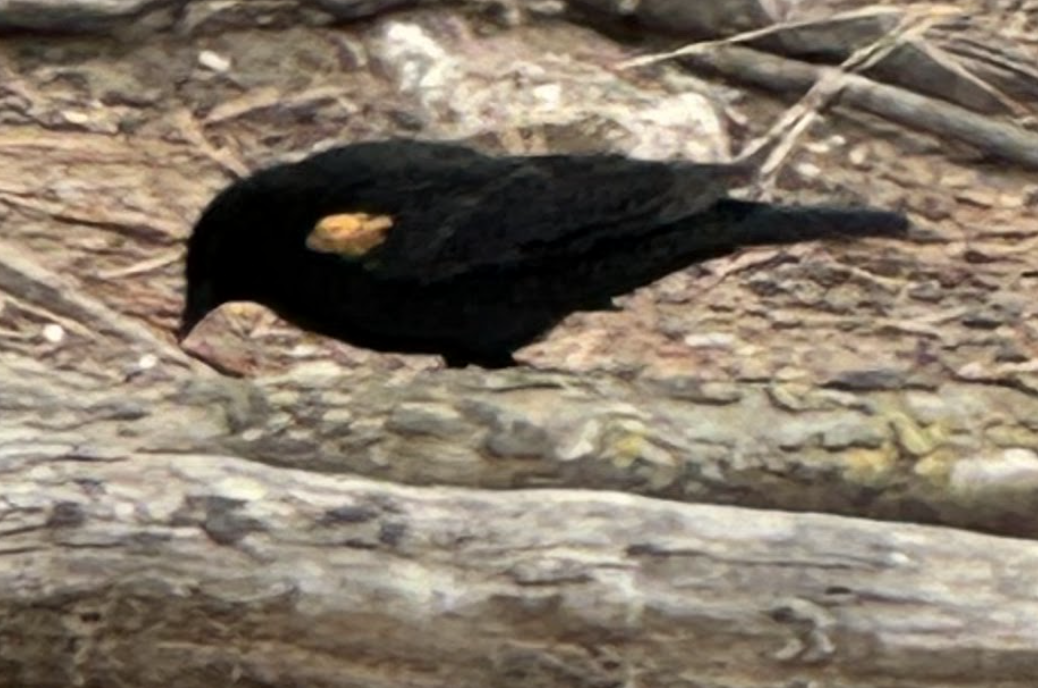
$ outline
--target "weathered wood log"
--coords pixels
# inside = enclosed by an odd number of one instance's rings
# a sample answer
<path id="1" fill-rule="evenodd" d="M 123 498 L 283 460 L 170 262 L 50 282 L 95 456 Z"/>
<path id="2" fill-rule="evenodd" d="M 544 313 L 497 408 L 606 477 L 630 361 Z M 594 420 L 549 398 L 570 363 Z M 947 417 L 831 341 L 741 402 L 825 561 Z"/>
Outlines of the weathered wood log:
<path id="1" fill-rule="evenodd" d="M 1034 486 L 1038 461 L 1032 449 L 1004 444 L 1026 441 L 1028 424 L 1038 417 L 1032 396 L 1005 388 L 949 383 L 936 391 L 841 392 L 778 384 L 716 385 L 678 395 L 659 394 L 658 387 L 593 377 L 581 379 L 560 374 L 446 372 L 388 377 L 378 374 L 345 376 L 326 365 L 304 366 L 285 376 L 251 381 L 191 376 L 163 383 L 148 375 L 111 386 L 51 372 L 29 361 L 0 357 L 0 378 L 5 381 L 0 403 L 0 452 L 61 456 L 69 452 L 86 457 L 181 451 L 226 453 L 269 464 L 324 472 L 349 473 L 416 485 L 439 484 L 486 488 L 545 487 L 620 490 L 676 500 L 834 513 L 944 524 L 1030 537 L 1038 535 Z M 1008 424 L 995 433 L 983 431 L 993 417 L 1017 419 L 1017 440 Z"/>
<path id="2" fill-rule="evenodd" d="M 4 461 L 0 534 L 0 687 L 25 688 L 104 685 L 197 687 L 220 685 L 397 686 L 728 686 L 825 685 L 911 688 L 937 685 L 1031 687 L 1038 668 L 1038 544 L 938 528 L 888 524 L 829 516 L 678 504 L 613 493 L 536 490 L 497 492 L 404 486 L 269 467 L 223 456 L 138 454 L 96 461 L 73 456 Z"/>
<path id="3" fill-rule="evenodd" d="M 1038 135 L 1023 127 L 989 118 L 958 105 L 922 95 L 907 89 L 888 85 L 853 74 L 844 74 L 840 102 L 854 111 L 870 112 L 889 120 L 936 136 L 969 144 L 983 153 L 1031 169 L 1038 167 Z M 738 81 L 781 93 L 804 92 L 828 73 L 835 71 L 834 67 L 821 67 L 739 46 L 722 46 L 714 50 L 684 57 L 683 61 L 697 68 L 715 72 Z"/>

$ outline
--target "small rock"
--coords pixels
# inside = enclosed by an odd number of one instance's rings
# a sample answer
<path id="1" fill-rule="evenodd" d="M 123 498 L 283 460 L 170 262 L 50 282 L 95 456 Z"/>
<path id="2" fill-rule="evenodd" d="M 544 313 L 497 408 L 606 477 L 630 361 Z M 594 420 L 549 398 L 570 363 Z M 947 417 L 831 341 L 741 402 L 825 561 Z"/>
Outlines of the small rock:
<path id="1" fill-rule="evenodd" d="M 217 73 L 225 73 L 230 70 L 232 63 L 230 58 L 221 55 L 213 51 L 207 50 L 203 50 L 198 55 L 198 64 L 203 67 Z"/>
<path id="2" fill-rule="evenodd" d="M 909 296 L 914 299 L 926 302 L 939 302 L 945 295 L 939 282 L 931 280 L 917 284 L 911 287 L 908 292 Z"/>
<path id="3" fill-rule="evenodd" d="M 691 348 L 715 348 L 727 350 L 732 348 L 738 341 L 737 337 L 729 333 L 719 332 L 710 332 L 699 334 L 690 334 L 683 339 L 685 345 Z"/>
<path id="4" fill-rule="evenodd" d="M 986 308 L 972 310 L 962 316 L 961 322 L 965 326 L 972 329 L 990 330 L 995 329 L 1011 320 L 1011 316 L 996 307 L 988 307 Z"/>
<path id="5" fill-rule="evenodd" d="M 45 340 L 50 343 L 55 344 L 61 343 L 64 339 L 66 334 L 64 328 L 60 325 L 52 323 L 42 327 L 42 335 Z"/>
<path id="6" fill-rule="evenodd" d="M 61 113 L 62 116 L 67 123 L 77 125 L 85 125 L 90 121 L 90 117 L 85 113 L 77 111 L 66 110 Z"/>
<path id="7" fill-rule="evenodd" d="M 993 373 L 980 361 L 973 361 L 962 366 L 956 370 L 956 376 L 964 380 L 975 381 L 984 381 L 989 380 L 993 377 Z"/>
<path id="8" fill-rule="evenodd" d="M 869 151 L 866 145 L 860 144 L 851 149 L 851 150 L 848 154 L 848 161 L 855 167 L 865 167 L 869 157 Z"/>
<path id="9" fill-rule="evenodd" d="M 1020 193 L 1021 194 L 1004 192 L 999 195 L 998 200 L 1000 206 L 1004 208 L 1015 209 L 1021 209 L 1027 205 L 1027 195 Z"/>
<path id="10" fill-rule="evenodd" d="M 417 24 L 400 22 L 392 22 L 385 29 L 376 56 L 381 66 L 389 72 L 401 91 L 409 93 L 419 93 L 427 100 L 445 97 L 441 91 L 448 88 L 461 77 L 460 67 L 445 48 L 439 43 L 433 35 Z"/>
<path id="11" fill-rule="evenodd" d="M 823 171 L 818 166 L 811 163 L 805 162 L 796 166 L 796 172 L 806 179 L 816 179 L 823 175 Z"/>

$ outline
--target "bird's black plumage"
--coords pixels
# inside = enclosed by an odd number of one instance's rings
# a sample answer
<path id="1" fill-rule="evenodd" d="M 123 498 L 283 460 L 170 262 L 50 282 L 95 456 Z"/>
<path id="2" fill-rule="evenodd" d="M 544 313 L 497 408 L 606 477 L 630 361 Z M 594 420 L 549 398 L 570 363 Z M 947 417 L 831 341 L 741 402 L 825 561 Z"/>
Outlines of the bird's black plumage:
<path id="1" fill-rule="evenodd" d="M 616 155 L 580 156 L 492 157 L 455 144 L 391 140 L 343 146 L 296 163 L 272 167 L 234 184 L 215 198 L 198 221 L 187 247 L 187 298 L 181 331 L 184 336 L 208 311 L 229 300 L 261 302 L 298 325 L 362 346 L 385 351 L 438 353 L 451 365 L 475 363 L 491 367 L 510 365 L 513 350 L 538 338 L 571 311 L 605 308 L 613 298 L 690 264 L 746 245 L 795 242 L 836 236 L 901 235 L 908 226 L 902 215 L 877 210 L 779 206 L 728 199 L 726 190 L 747 178 L 747 171 L 735 165 L 639 161 Z M 346 239 L 315 237 L 327 218 L 340 219 Z M 364 228 L 365 241 L 352 238 L 356 227 Z"/>

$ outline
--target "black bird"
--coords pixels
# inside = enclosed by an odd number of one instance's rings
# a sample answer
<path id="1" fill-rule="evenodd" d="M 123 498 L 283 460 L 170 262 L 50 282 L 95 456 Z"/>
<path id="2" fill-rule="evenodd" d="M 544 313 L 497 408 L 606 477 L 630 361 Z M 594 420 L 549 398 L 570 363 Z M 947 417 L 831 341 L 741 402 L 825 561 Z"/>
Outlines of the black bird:
<path id="1" fill-rule="evenodd" d="M 701 260 L 722 255 L 746 245 L 788 243 L 841 236 L 902 235 L 909 225 L 902 215 L 877 210 L 779 206 L 726 198 L 726 190 L 751 178 L 743 165 L 640 161 L 618 155 L 491 157 L 456 144 L 392 140 L 344 146 L 256 173 L 221 192 L 204 211 L 188 242 L 186 303 L 179 335 L 182 339 L 211 310 L 230 300 L 260 302 L 297 325 L 361 346 L 384 351 L 437 353 L 452 367 L 474 363 L 488 368 L 514 365 L 512 351 L 535 340 L 573 311 L 612 308 L 612 298 Z"/>

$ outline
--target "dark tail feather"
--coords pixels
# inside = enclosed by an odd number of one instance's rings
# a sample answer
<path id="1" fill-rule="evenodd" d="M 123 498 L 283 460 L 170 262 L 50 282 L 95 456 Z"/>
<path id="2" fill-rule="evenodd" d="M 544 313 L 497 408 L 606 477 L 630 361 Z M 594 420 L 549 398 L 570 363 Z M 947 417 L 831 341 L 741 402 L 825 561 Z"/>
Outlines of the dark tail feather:
<path id="1" fill-rule="evenodd" d="M 650 233 L 604 242 L 581 256 L 560 259 L 559 264 L 545 266 L 546 272 L 564 274 L 568 277 L 560 287 L 566 298 L 575 302 L 586 301 L 585 308 L 596 307 L 604 295 L 618 295 L 649 283 L 669 273 L 700 261 L 725 255 L 743 246 L 793 243 L 822 239 L 859 238 L 867 236 L 905 236 L 910 228 L 905 217 L 896 213 L 870 209 L 856 209 L 819 206 L 793 207 L 727 199 L 708 209 Z"/>
<path id="2" fill-rule="evenodd" d="M 740 246 L 768 244 L 785 244 L 822 239 L 855 238 L 870 236 L 903 237 L 907 234 L 910 226 L 905 216 L 892 212 L 866 208 L 844 208 L 824 206 L 782 206 L 763 203 L 725 199 L 703 214 L 712 216 L 713 222 L 697 223 L 701 228 L 714 227 L 718 232 L 718 248 L 735 248 Z M 698 227 L 692 226 L 689 231 L 696 231 Z"/>

